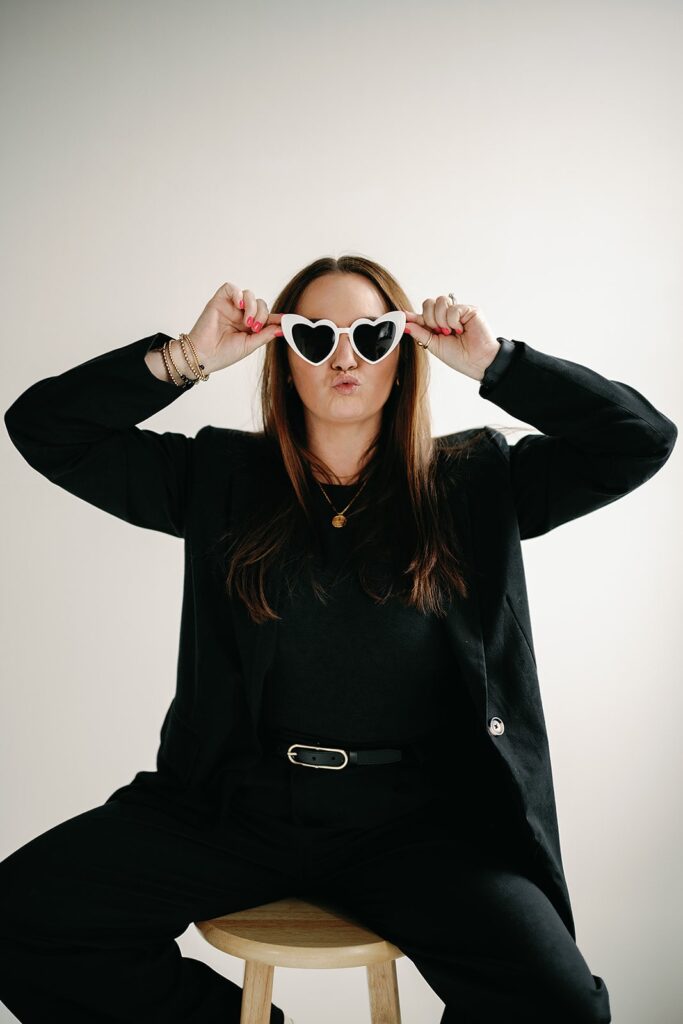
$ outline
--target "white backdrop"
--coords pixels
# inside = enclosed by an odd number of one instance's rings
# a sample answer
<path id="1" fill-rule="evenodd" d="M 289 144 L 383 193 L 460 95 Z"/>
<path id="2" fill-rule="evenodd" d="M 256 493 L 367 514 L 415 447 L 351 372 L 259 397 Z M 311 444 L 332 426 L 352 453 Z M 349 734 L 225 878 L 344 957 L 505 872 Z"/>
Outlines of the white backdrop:
<path id="1" fill-rule="evenodd" d="M 681 388 L 682 154 L 682 5 L 674 3 L 411 2 L 326 4 L 317 2 L 10 2 L 2 4 L 2 157 L 3 410 L 32 382 L 156 331 L 188 331 L 219 284 L 230 279 L 272 302 L 283 282 L 314 257 L 354 252 L 377 259 L 396 274 L 419 312 L 424 298 L 455 291 L 459 301 L 479 305 L 493 330 L 633 385 L 680 426 L 683 420 Z M 659 475 L 616 503 L 524 545 L 535 644 L 551 750 L 565 867 L 581 951 L 609 989 L 614 1021 L 674 1024 L 680 1011 L 681 693 L 681 445 Z M 153 769 L 161 719 L 174 691 L 184 550 L 176 538 L 137 529 L 79 501 L 30 470 L 5 435 L 1 451 L 3 490 L 3 664 L 0 716 L 1 858 L 62 820 L 101 803 L 140 769 Z M 145 426 L 193 434 L 206 423 L 254 430 L 261 350 L 149 420 Z M 301 1024 L 368 1019 L 364 972 L 276 970 L 273 999 Z M 478 383 L 431 359 L 435 435 L 485 423 L 519 424 L 477 394 Z M 444 1006 L 407 958 L 397 963 L 404 1024 L 438 1021 Z M 241 984 L 241 962 L 220 956 L 189 928 L 179 946 Z"/>

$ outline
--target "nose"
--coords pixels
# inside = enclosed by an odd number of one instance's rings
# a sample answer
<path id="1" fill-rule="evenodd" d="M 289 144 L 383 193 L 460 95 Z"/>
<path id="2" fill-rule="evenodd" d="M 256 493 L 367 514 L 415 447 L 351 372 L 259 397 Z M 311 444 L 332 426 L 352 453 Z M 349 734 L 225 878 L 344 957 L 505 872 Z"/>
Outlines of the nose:
<path id="1" fill-rule="evenodd" d="M 356 355 L 351 344 L 349 332 L 341 332 L 338 347 L 334 354 L 334 358 L 333 366 L 336 368 L 348 368 L 356 365 Z"/>

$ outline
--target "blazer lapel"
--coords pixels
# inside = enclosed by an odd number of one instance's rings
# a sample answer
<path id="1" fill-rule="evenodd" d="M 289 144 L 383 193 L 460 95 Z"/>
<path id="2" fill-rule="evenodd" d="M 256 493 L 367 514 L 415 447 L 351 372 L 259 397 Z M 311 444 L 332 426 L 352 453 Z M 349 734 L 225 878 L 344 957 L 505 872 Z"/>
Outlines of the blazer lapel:
<path id="1" fill-rule="evenodd" d="M 247 703 L 254 726 L 258 725 L 264 681 L 275 650 L 276 634 L 278 623 L 275 619 L 259 624 L 254 623 L 241 600 L 237 599 L 230 602 Z M 255 514 L 262 500 L 268 499 L 259 492 L 264 478 L 269 479 L 268 474 L 263 472 L 263 466 L 256 466 L 235 475 L 232 500 L 233 519 L 234 529 L 239 533 L 245 525 L 255 521 Z M 282 574 L 278 567 L 272 567 L 265 583 L 266 598 L 271 607 L 277 610 L 282 582 Z"/>
<path id="2" fill-rule="evenodd" d="M 470 504 L 471 498 L 465 487 L 456 498 L 456 525 L 461 546 L 471 566 L 467 578 L 469 597 L 465 600 L 456 594 L 449 607 L 445 623 L 452 646 L 457 669 L 469 692 L 478 716 L 485 722 L 487 711 L 487 680 L 476 565 L 474 558 L 474 547 Z"/>

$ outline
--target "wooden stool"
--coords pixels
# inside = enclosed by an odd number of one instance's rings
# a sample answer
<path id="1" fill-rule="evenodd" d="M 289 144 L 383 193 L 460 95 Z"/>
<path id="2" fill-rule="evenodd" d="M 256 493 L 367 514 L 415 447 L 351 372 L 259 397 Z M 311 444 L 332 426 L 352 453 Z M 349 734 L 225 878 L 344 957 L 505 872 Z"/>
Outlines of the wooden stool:
<path id="1" fill-rule="evenodd" d="M 274 967 L 331 968 L 366 966 L 372 1024 L 401 1024 L 396 967 L 396 959 L 404 955 L 400 949 L 328 904 L 313 903 L 297 898 L 288 898 L 194 924 L 213 947 L 245 960 L 240 1024 L 268 1024 L 270 1017 Z"/>

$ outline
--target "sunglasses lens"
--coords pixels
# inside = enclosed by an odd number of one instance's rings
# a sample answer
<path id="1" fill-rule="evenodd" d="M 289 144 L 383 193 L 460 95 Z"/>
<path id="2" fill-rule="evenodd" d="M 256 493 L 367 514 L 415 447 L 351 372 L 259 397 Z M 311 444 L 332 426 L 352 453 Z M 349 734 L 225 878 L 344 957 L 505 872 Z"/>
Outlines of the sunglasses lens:
<path id="1" fill-rule="evenodd" d="M 307 359 L 314 363 L 319 363 L 323 361 L 330 355 L 334 342 L 334 332 L 329 326 L 325 325 L 310 326 L 306 324 L 296 323 L 292 329 L 292 337 L 299 352 Z"/>
<path id="2" fill-rule="evenodd" d="M 396 335 L 396 325 L 390 321 L 385 321 L 378 324 L 362 324 L 357 327 L 354 333 L 354 343 L 363 357 L 370 362 L 376 362 L 384 356 L 390 349 Z"/>

